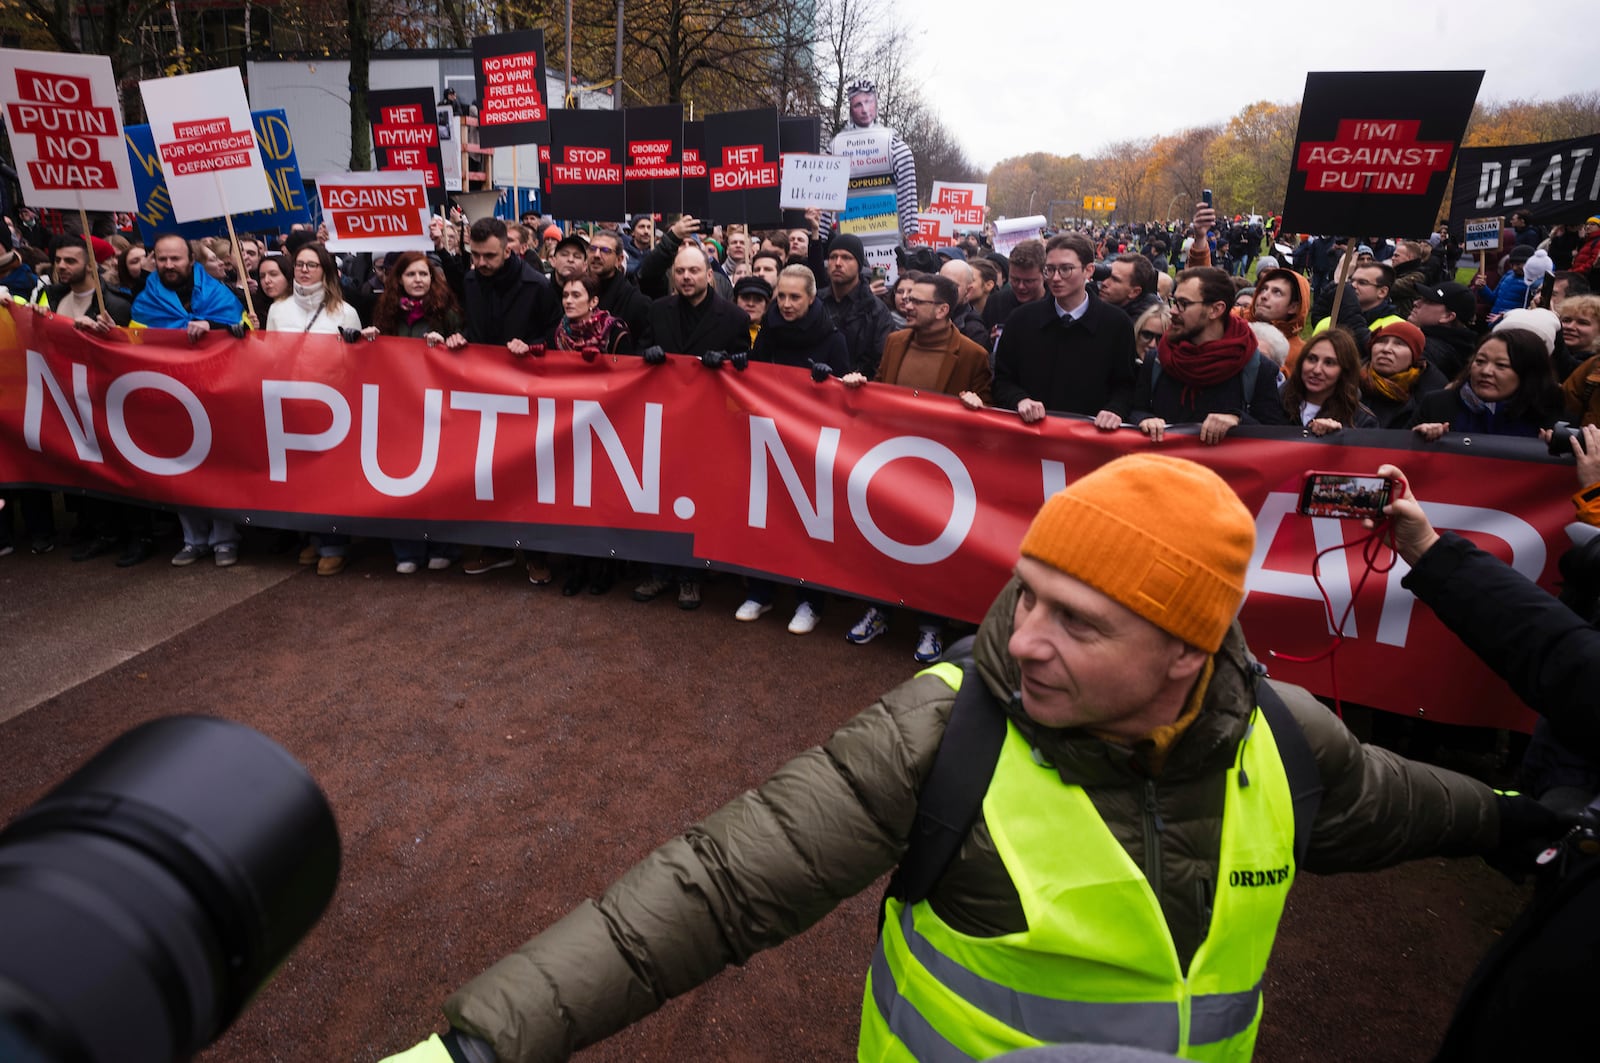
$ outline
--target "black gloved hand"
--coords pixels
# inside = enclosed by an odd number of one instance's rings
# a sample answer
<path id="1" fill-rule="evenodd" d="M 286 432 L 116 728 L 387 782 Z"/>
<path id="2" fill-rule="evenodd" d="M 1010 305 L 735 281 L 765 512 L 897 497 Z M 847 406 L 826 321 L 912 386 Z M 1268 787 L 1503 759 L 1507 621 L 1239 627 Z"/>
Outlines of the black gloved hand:
<path id="1" fill-rule="evenodd" d="M 243 321 L 227 325 L 228 331 L 233 338 L 238 339 L 243 339 L 248 331 L 248 327 Z"/>
<path id="2" fill-rule="evenodd" d="M 666 352 L 658 345 L 651 345 L 640 352 L 646 364 L 653 366 L 663 364 L 666 360 Z"/>
<path id="3" fill-rule="evenodd" d="M 746 370 L 748 366 L 749 357 L 748 352 L 740 351 L 727 356 L 727 360 L 737 371 L 742 372 Z"/>
<path id="4" fill-rule="evenodd" d="M 493 1048 L 485 1041 L 456 1029 L 452 1028 L 440 1037 L 453 1063 L 496 1063 L 496 1058 Z"/>
<path id="5" fill-rule="evenodd" d="M 1495 848 L 1484 854 L 1485 862 L 1518 883 L 1526 873 L 1534 869 L 1536 857 L 1570 831 L 1576 821 L 1547 807 L 1531 797 L 1517 793 L 1496 792 L 1496 802 L 1500 825 L 1499 839 Z"/>
<path id="6" fill-rule="evenodd" d="M 818 383 L 822 383 L 829 379 L 832 375 L 831 367 L 827 364 L 822 362 L 814 362 L 811 368 L 811 375 L 814 382 Z"/>
<path id="7" fill-rule="evenodd" d="M 345 328 L 341 327 L 338 331 L 340 337 L 346 344 L 353 344 L 359 342 L 363 337 L 360 329 L 356 328 Z"/>
<path id="8" fill-rule="evenodd" d="M 704 352 L 701 357 L 701 364 L 705 367 L 714 370 L 720 369 L 727 356 L 725 353 L 719 350 Z"/>

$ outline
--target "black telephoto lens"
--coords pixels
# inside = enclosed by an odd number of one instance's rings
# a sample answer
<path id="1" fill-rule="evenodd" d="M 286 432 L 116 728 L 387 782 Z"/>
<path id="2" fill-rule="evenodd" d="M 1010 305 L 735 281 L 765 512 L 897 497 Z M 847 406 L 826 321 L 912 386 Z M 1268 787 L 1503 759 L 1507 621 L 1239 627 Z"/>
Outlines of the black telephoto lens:
<path id="1" fill-rule="evenodd" d="M 217 1039 L 320 917 L 337 886 L 341 847 L 332 811 L 310 774 L 276 743 L 242 724 L 211 717 L 183 716 L 154 720 L 123 734 L 0 833 L 0 1059 L 47 1063 L 158 1063 L 187 1058 Z"/>

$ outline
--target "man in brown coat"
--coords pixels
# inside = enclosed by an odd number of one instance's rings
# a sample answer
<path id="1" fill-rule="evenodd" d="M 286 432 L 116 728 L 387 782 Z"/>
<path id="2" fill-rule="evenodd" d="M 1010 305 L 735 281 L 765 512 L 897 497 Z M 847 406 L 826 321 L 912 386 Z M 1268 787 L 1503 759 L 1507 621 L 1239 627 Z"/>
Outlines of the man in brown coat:
<path id="1" fill-rule="evenodd" d="M 874 381 L 956 396 L 971 408 L 980 409 L 989 404 L 991 377 L 987 351 L 954 327 L 951 318 L 961 304 L 963 293 L 949 276 L 929 274 L 914 282 L 907 319 L 909 328 L 889 334 Z M 913 658 L 924 663 L 936 660 L 943 652 L 941 618 L 923 614 L 919 619 L 919 637 Z M 854 644 L 868 643 L 888 630 L 888 616 L 885 610 L 872 605 L 845 636 Z M 841 379 L 847 387 L 862 387 L 868 380 L 862 373 L 849 373 Z"/>
<path id="2" fill-rule="evenodd" d="M 951 316 L 961 301 L 961 294 L 954 281 L 940 275 L 929 275 L 913 285 L 907 328 L 889 335 L 874 381 L 964 397 L 971 394 L 986 406 L 989 400 L 991 377 L 987 351 L 963 335 L 951 324 Z M 846 386 L 859 387 L 868 382 L 862 373 L 849 373 L 841 379 Z"/>

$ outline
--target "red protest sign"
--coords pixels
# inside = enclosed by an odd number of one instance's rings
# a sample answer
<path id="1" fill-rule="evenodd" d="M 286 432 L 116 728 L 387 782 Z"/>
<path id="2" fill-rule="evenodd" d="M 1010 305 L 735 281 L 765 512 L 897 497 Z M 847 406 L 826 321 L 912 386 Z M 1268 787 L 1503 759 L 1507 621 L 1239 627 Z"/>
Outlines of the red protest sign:
<path id="1" fill-rule="evenodd" d="M 354 173 L 323 175 L 316 183 L 323 218 L 329 229 L 328 247 L 335 250 L 362 252 L 383 252 L 403 250 L 427 250 L 433 245 L 427 231 L 431 212 L 423 173 L 381 171 L 376 173 Z"/>
<path id="2" fill-rule="evenodd" d="M 253 160 L 252 151 L 256 146 L 252 129 L 234 130 L 227 115 L 214 118 L 173 122 L 174 138 L 159 145 L 159 155 L 176 176 L 184 176 L 251 167 Z"/>
<path id="3" fill-rule="evenodd" d="M 1007 579 L 1028 522 L 1044 498 L 1119 454 L 1150 452 L 1152 444 L 1136 430 L 1101 432 L 1086 420 L 1052 416 L 1026 426 L 1011 412 L 965 410 L 954 397 L 880 384 L 850 391 L 791 367 L 752 364 L 746 373 L 709 373 L 687 356 L 652 367 L 631 356 L 584 359 L 552 350 L 534 372 L 483 345 L 455 353 L 385 336 L 354 359 L 338 337 L 265 332 L 193 345 L 181 330 L 142 330 L 138 342 L 89 336 L 56 315 L 0 308 L 0 378 L 19 382 L 15 402 L 0 403 L 0 484 L 61 487 L 178 508 L 200 508 L 267 526 L 551 549 L 756 572 L 975 622 Z M 1253 515 L 1257 539 L 1240 620 L 1256 652 L 1311 657 L 1329 643 L 1327 595 L 1338 615 L 1354 602 L 1338 661 L 1341 696 L 1365 704 L 1454 723 L 1525 728 L 1532 715 L 1402 584 L 1403 566 L 1364 580 L 1359 559 L 1364 531 L 1353 521 L 1304 517 L 1295 512 L 1306 468 L 1366 470 L 1397 462 L 1437 526 L 1462 533 L 1545 587 L 1558 582 L 1572 474 L 1536 441 L 1495 437 L 1421 445 L 1409 431 L 1366 431 L 1319 439 L 1290 428 L 1238 428 L 1222 446 L 1204 446 L 1192 431 L 1167 434 L 1160 450 L 1207 464 L 1227 480 Z M 1332 685 L 1327 661 L 1303 662 L 1274 658 L 1273 675 L 1326 694 Z M 1324 558 L 1314 579 L 1316 554 L 1341 541 L 1354 550 Z"/>

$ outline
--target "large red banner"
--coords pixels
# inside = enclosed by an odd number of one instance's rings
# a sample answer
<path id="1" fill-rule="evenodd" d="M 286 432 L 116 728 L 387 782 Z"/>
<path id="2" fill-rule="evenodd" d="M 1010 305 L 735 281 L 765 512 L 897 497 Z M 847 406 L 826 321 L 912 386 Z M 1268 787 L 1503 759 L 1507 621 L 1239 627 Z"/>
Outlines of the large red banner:
<path id="1" fill-rule="evenodd" d="M 951 398 L 879 384 L 854 391 L 785 366 L 713 371 L 684 356 L 653 367 L 632 356 L 585 361 L 565 351 L 514 362 L 502 349 L 473 346 L 458 354 L 400 338 L 347 346 L 334 337 L 255 333 L 240 341 L 217 333 L 192 346 L 182 333 L 151 329 L 99 342 L 49 313 L 20 308 L 0 313 L 0 481 L 207 509 L 256 525 L 534 547 L 765 574 L 957 619 L 978 620 L 1006 579 L 1028 521 L 1046 495 L 1117 455 L 1154 446 L 1133 429 L 1103 434 L 1086 421 L 1051 417 L 1030 426 L 1001 410 L 967 411 Z M 1332 638 L 1310 564 L 1315 552 L 1364 535 L 1354 522 L 1300 517 L 1293 510 L 1306 469 L 1370 472 L 1387 460 L 1403 467 L 1437 526 L 1461 531 L 1548 588 L 1555 585 L 1574 475 L 1529 441 L 1479 439 L 1424 445 L 1408 433 L 1365 431 L 1318 441 L 1284 429 L 1253 429 L 1206 448 L 1192 436 L 1169 434 L 1161 449 L 1217 468 L 1256 515 L 1258 542 L 1242 619 L 1253 648 L 1277 676 L 1331 694 L 1328 664 L 1294 665 L 1270 654 L 1314 655 Z M 1343 698 L 1431 720 L 1522 728 L 1531 721 L 1509 692 L 1399 585 L 1404 564 L 1366 580 L 1336 661 Z M 1359 548 L 1324 557 L 1320 579 L 1341 614 L 1361 579 Z"/>

